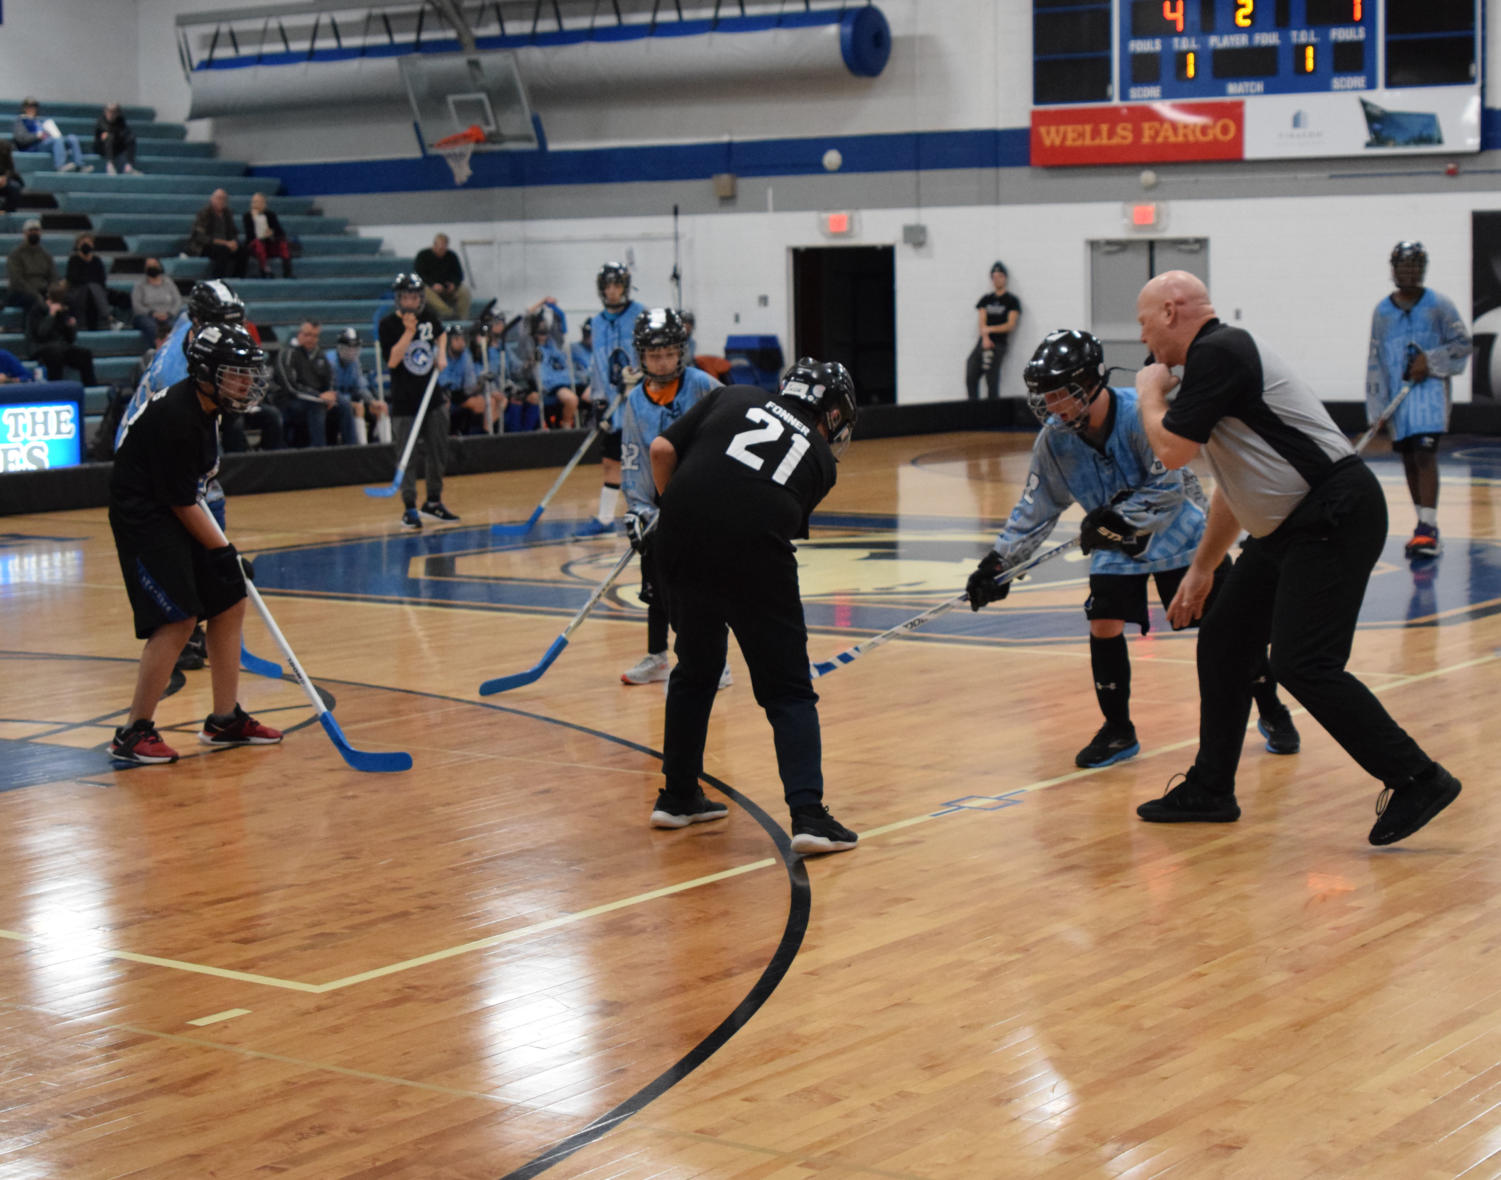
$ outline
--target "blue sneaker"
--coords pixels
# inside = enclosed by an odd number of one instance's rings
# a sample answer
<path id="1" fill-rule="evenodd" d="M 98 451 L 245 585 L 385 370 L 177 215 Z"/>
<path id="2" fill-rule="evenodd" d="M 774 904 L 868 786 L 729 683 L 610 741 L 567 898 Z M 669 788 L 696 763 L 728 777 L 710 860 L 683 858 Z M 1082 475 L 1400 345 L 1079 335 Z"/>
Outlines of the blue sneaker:
<path id="1" fill-rule="evenodd" d="M 401 528 L 412 531 L 420 531 L 422 527 L 422 521 L 417 509 L 413 506 L 404 510 L 400 522 Z"/>
<path id="2" fill-rule="evenodd" d="M 1076 755 L 1076 766 L 1083 768 L 1096 768 L 1110 765 L 1131 758 L 1141 750 L 1132 725 L 1117 726 L 1107 722 L 1097 733 L 1088 745 Z"/>
<path id="3" fill-rule="evenodd" d="M 1265 740 L 1265 749 L 1272 754 L 1285 755 L 1297 753 L 1300 748 L 1300 736 L 1292 720 L 1289 710 L 1284 706 L 1278 714 L 1260 717 L 1257 722 L 1257 729 Z"/>
<path id="4" fill-rule="evenodd" d="M 586 537 L 610 534 L 616 530 L 615 521 L 602 522 L 596 516 L 585 521 L 576 531 L 574 535 L 580 537 Z"/>

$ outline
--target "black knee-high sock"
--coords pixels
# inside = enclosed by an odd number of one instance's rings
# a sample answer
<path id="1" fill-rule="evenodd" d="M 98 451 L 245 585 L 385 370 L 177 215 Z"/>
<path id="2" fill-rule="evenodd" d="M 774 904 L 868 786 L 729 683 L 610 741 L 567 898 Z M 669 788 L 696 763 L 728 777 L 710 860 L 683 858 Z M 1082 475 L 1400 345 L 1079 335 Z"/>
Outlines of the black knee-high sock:
<path id="1" fill-rule="evenodd" d="M 1125 635 L 1107 639 L 1090 636 L 1091 663 L 1097 699 L 1102 713 L 1108 723 L 1124 726 L 1131 724 L 1129 708 L 1130 690 L 1130 665 Z"/>
<path id="2" fill-rule="evenodd" d="M 653 653 L 666 652 L 668 648 L 668 634 L 669 622 L 667 612 L 655 597 L 648 605 L 648 652 Z"/>
<path id="3" fill-rule="evenodd" d="M 1277 683 L 1272 677 L 1268 660 L 1263 656 L 1252 682 L 1252 693 L 1259 716 L 1263 717 L 1278 713 L 1285 707 L 1279 698 L 1277 692 Z"/>

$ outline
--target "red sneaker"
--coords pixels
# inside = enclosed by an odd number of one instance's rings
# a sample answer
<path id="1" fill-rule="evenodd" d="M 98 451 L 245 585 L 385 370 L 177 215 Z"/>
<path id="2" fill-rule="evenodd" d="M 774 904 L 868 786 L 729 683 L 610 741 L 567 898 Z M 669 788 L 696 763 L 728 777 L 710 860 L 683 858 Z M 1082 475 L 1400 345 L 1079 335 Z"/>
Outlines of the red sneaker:
<path id="1" fill-rule="evenodd" d="M 280 731 L 264 725 L 246 713 L 237 703 L 231 720 L 224 724 L 217 723 L 212 714 L 206 719 L 198 738 L 201 743 L 210 746 L 267 745 L 279 743 L 284 736 Z"/>
<path id="2" fill-rule="evenodd" d="M 143 765 L 175 762 L 180 755 L 163 742 L 151 719 L 139 719 L 127 727 L 117 729 L 109 747 L 110 757 L 118 761 Z"/>

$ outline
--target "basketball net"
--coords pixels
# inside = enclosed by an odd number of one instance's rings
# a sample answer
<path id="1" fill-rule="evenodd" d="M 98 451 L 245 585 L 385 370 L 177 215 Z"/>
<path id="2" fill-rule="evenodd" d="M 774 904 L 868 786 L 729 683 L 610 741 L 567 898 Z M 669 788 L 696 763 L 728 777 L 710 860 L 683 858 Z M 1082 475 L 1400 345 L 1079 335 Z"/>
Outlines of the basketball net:
<path id="1" fill-rule="evenodd" d="M 448 164 L 453 174 L 455 186 L 464 184 L 472 174 L 470 159 L 476 144 L 487 139 L 483 129 L 478 125 L 472 125 L 465 129 L 435 141 L 433 148 Z"/>

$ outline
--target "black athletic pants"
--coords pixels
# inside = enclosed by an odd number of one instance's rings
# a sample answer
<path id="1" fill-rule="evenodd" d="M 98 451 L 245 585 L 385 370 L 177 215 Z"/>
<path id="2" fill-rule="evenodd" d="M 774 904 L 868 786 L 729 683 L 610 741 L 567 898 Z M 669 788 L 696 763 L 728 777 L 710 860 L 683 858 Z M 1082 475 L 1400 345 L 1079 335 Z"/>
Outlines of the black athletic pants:
<path id="1" fill-rule="evenodd" d="M 709 568 L 700 556 L 689 576 L 679 577 L 664 569 L 670 621 L 676 634 L 677 663 L 669 678 L 664 731 L 664 770 L 668 792 L 690 797 L 698 786 L 709 719 L 727 652 L 727 629 L 734 632 L 748 667 L 754 696 L 772 726 L 779 771 L 788 807 L 816 805 L 822 801 L 821 735 L 815 694 L 810 679 L 805 626 L 794 557 L 780 554 L 756 566 L 754 575 Z"/>
<path id="2" fill-rule="evenodd" d="M 1344 460 L 1271 535 L 1247 542 L 1200 628 L 1196 655 L 1201 705 L 1200 746 L 1195 765 L 1206 789 L 1232 793 L 1249 715 L 1253 668 L 1270 640 L 1272 674 L 1367 773 L 1387 784 L 1400 784 L 1428 767 L 1430 759 L 1361 682 L 1346 670 L 1365 587 L 1386 540 L 1388 517 L 1383 492 L 1368 467 L 1357 458 Z"/>
<path id="3" fill-rule="evenodd" d="M 988 370 L 984 368 L 983 357 L 985 350 L 979 340 L 966 360 L 966 382 L 969 400 L 978 400 L 980 396 L 980 383 L 983 375 L 989 400 L 999 398 L 999 382 L 1001 365 L 1007 350 L 1009 338 L 1005 335 L 993 339 L 991 364 Z"/>

